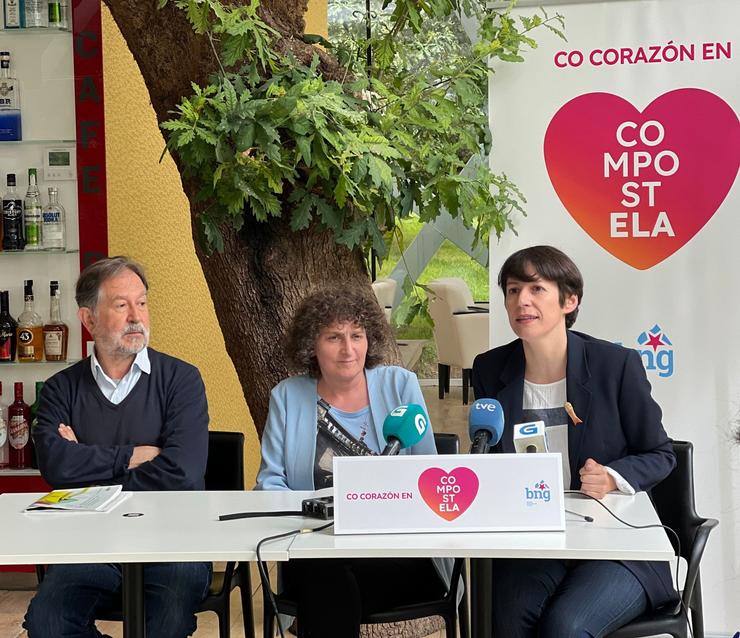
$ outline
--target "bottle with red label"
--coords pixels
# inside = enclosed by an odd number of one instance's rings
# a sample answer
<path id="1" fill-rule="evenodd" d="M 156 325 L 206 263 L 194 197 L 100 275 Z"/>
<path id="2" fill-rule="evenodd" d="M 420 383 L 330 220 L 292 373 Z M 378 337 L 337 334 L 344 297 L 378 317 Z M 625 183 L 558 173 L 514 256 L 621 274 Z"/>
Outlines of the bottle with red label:
<path id="1" fill-rule="evenodd" d="M 15 361 L 16 353 L 16 336 L 17 324 L 9 312 L 9 295 L 8 291 L 0 291 L 0 363 L 11 363 Z"/>
<path id="2" fill-rule="evenodd" d="M 15 382 L 14 386 L 15 396 L 15 402 L 11 404 L 8 410 L 9 465 L 13 469 L 21 469 L 30 467 L 31 459 L 31 449 L 30 426 L 31 422 L 30 407 L 23 400 L 23 382 Z"/>
<path id="3" fill-rule="evenodd" d="M 8 466 L 9 462 L 8 426 L 7 415 L 8 409 L 2 398 L 2 382 L 0 382 L 0 468 L 4 468 Z"/>

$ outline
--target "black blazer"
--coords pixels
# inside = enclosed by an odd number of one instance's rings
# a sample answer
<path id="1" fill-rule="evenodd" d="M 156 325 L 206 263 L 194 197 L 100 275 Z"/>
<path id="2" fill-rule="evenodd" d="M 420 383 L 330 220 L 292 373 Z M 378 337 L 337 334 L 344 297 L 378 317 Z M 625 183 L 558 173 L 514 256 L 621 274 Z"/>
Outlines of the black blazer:
<path id="1" fill-rule="evenodd" d="M 651 388 L 639 355 L 636 351 L 574 331 L 568 331 L 567 362 L 567 398 L 583 423 L 576 425 L 568 418 L 568 450 L 571 475 L 571 489 L 580 489 L 579 471 L 589 457 L 614 469 L 637 491 L 647 491 L 668 475 L 676 464 L 671 443 L 661 423 L 662 411 L 651 395 Z M 504 408 L 505 426 L 502 438 L 493 451 L 500 452 L 514 452 L 513 425 L 522 422 L 522 404 L 525 364 L 523 344 L 518 340 L 476 356 L 473 366 L 473 385 L 476 398 L 496 398 Z M 624 561 L 623 563 L 641 582 L 653 607 L 677 599 L 667 562 Z"/>

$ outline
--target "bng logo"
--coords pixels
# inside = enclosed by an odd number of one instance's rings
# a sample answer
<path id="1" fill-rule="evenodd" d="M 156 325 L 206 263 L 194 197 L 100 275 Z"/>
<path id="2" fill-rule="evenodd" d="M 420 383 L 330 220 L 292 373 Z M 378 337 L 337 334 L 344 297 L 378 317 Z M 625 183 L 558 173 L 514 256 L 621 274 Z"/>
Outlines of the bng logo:
<path id="1" fill-rule="evenodd" d="M 527 507 L 533 506 L 540 502 L 548 503 L 551 499 L 551 491 L 549 486 L 542 480 L 535 482 L 533 488 L 525 487 L 525 498 Z"/>
<path id="2" fill-rule="evenodd" d="M 652 328 L 643 332 L 638 336 L 637 342 L 640 346 L 636 349 L 640 355 L 644 366 L 649 371 L 657 371 L 659 376 L 663 378 L 672 376 L 674 372 L 674 354 L 673 345 L 671 341 L 659 325 L 655 324 Z"/>

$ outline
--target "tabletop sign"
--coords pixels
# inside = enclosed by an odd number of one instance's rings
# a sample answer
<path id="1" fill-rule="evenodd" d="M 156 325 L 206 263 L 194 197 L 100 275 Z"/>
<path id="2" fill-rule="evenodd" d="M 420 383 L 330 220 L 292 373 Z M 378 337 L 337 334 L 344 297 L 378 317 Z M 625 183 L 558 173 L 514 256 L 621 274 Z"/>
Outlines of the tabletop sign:
<path id="1" fill-rule="evenodd" d="M 563 531 L 565 527 L 561 460 L 559 452 L 536 454 L 418 455 L 383 457 L 334 457 L 334 529 L 336 534 L 442 532 L 541 531 Z"/>

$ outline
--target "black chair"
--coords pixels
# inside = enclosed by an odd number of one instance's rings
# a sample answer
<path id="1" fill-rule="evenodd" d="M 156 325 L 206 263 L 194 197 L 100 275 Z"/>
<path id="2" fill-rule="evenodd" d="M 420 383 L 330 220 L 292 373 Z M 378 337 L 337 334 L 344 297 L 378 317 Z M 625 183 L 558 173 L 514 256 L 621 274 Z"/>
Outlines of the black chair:
<path id="1" fill-rule="evenodd" d="M 457 603 L 458 588 L 461 580 L 466 581 L 465 560 L 457 557 L 454 562 L 450 591 L 440 599 L 414 604 L 395 607 L 385 611 L 368 614 L 362 618 L 362 624 L 376 624 L 406 621 L 433 616 L 441 616 L 445 621 L 446 638 L 456 638 L 457 633 L 456 629 L 459 609 L 461 638 L 469 638 L 469 621 L 467 592 L 464 587 L 459 607 Z M 439 454 L 459 454 L 459 439 L 456 434 L 446 433 L 435 433 L 435 443 Z M 275 614 L 267 596 L 263 596 L 264 604 L 264 615 L 263 634 L 264 638 L 274 638 Z M 279 613 L 291 616 L 297 616 L 297 603 L 278 594 L 274 595 Z M 270 589 L 270 583 L 262 580 L 263 593 Z"/>
<path id="2" fill-rule="evenodd" d="M 219 638 L 230 638 L 230 593 L 237 585 L 240 590 L 246 638 L 254 638 L 254 628 L 251 598 L 251 577 L 248 563 L 227 562 L 224 572 L 214 572 L 209 593 L 196 612 L 213 611 L 219 616 Z M 244 433 L 209 431 L 209 448 L 205 478 L 205 488 L 212 491 L 227 490 L 244 490 L 244 466 L 243 459 Z M 108 621 L 121 621 L 123 616 L 119 605 L 116 609 L 104 610 L 98 614 L 98 619 Z M 40 582 L 44 579 L 44 567 L 37 566 L 37 575 Z"/>
<path id="3" fill-rule="evenodd" d="M 678 464 L 671 474 L 652 490 L 652 498 L 661 522 L 675 531 L 680 539 L 680 555 L 686 560 L 688 567 L 680 604 L 665 606 L 639 617 L 627 625 L 610 634 L 608 638 L 637 638 L 659 634 L 668 634 L 676 638 L 687 638 L 687 616 L 690 609 L 694 638 L 704 638 L 704 630 L 699 566 L 711 530 L 718 525 L 717 519 L 699 517 L 695 509 L 693 470 L 693 446 L 691 442 L 673 441 L 673 447 Z M 669 537 L 676 550 L 676 541 L 669 532 Z"/>

